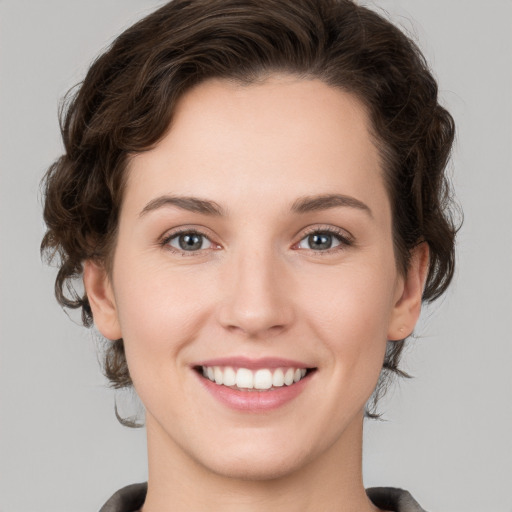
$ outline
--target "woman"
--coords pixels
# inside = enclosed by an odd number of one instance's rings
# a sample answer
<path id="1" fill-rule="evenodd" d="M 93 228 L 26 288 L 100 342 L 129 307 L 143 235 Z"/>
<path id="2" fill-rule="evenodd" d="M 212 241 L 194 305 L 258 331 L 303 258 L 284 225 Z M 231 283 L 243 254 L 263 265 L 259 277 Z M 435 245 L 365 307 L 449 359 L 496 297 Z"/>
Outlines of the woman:
<path id="1" fill-rule="evenodd" d="M 94 324 L 110 344 L 105 356 L 105 373 L 115 387 L 134 386 L 145 407 L 148 444 L 149 483 L 128 487 L 115 494 L 102 511 L 227 510 L 422 511 L 408 493 L 395 489 L 364 489 L 361 474 L 363 416 L 376 416 L 375 404 L 392 374 L 401 374 L 398 364 L 404 343 L 418 319 L 422 301 L 433 301 L 445 291 L 453 275 L 455 230 L 447 206 L 448 188 L 444 174 L 453 139 L 453 119 L 437 102 L 437 87 L 418 49 L 396 28 L 373 12 L 347 0 L 195 0 L 170 2 L 123 33 L 92 66 L 62 119 L 65 152 L 46 175 L 45 221 L 48 227 L 41 249 L 61 256 L 55 291 L 60 304 L 81 309 L 85 325 Z M 65 296 L 68 282 L 83 275 L 86 294 Z"/>

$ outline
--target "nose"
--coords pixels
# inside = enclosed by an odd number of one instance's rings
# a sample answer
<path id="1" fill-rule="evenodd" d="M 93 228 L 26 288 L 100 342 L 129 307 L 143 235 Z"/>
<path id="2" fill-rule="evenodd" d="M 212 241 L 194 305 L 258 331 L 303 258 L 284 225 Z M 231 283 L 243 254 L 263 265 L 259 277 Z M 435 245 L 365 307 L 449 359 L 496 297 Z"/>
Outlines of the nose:
<path id="1" fill-rule="evenodd" d="M 230 258 L 223 273 L 222 296 L 218 306 L 218 321 L 227 330 L 238 333 L 248 338 L 259 339 L 265 339 L 273 336 L 288 329 L 292 323 L 294 316 L 292 279 L 287 271 L 285 263 L 270 251 L 245 251 Z"/>

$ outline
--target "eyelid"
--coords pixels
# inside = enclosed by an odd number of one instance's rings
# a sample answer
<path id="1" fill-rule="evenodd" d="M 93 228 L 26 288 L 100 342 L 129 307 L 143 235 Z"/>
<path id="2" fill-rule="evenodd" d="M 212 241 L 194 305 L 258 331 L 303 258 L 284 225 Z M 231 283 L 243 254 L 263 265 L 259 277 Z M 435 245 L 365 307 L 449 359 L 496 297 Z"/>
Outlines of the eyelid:
<path id="1" fill-rule="evenodd" d="M 160 246 L 167 248 L 171 252 L 188 256 L 196 256 L 214 250 L 222 248 L 221 244 L 215 242 L 210 230 L 202 226 L 194 225 L 186 225 L 173 228 L 167 231 L 160 237 L 158 242 Z M 304 228 L 296 237 L 296 241 L 291 248 L 298 250 L 298 244 L 311 234 L 318 233 L 325 233 L 335 236 L 340 242 L 340 244 L 332 248 L 324 250 L 304 249 L 300 249 L 319 254 L 328 254 L 343 250 L 353 245 L 355 240 L 352 234 L 346 230 L 332 225 L 314 225 Z M 193 233 L 198 234 L 206 238 L 214 246 L 209 248 L 195 251 L 184 251 L 170 245 L 169 242 L 177 236 L 186 233 Z"/>
<path id="2" fill-rule="evenodd" d="M 159 239 L 159 245 L 166 248 L 171 252 L 187 256 L 196 256 L 212 250 L 217 250 L 222 247 L 220 244 L 214 241 L 212 236 L 207 229 L 201 226 L 193 225 L 186 225 L 173 228 L 165 232 Z M 197 234 L 204 237 L 214 246 L 209 248 L 195 251 L 189 251 L 181 250 L 170 245 L 170 240 L 182 234 Z"/>
<path id="3" fill-rule="evenodd" d="M 339 238 L 340 244 L 332 248 L 324 250 L 304 249 L 299 250 L 306 250 L 318 254 L 327 254 L 343 250 L 353 245 L 355 241 L 353 235 L 344 229 L 330 225 L 314 225 L 306 228 L 299 234 L 300 238 L 293 244 L 293 248 L 300 249 L 296 246 L 306 238 L 312 234 L 319 233 L 325 233 Z"/>

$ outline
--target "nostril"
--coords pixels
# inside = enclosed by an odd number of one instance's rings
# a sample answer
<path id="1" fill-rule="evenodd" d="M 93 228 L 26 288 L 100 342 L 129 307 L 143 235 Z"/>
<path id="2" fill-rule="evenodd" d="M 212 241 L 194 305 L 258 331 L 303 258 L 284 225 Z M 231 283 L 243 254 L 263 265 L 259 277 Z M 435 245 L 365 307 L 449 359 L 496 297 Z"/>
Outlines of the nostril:
<path id="1" fill-rule="evenodd" d="M 294 315 L 292 304 L 288 296 L 281 295 L 271 289 L 271 285 L 265 287 L 261 282 L 257 283 L 251 282 L 251 287 L 241 279 L 237 293 L 233 293 L 218 304 L 216 316 L 219 323 L 230 332 L 236 334 L 243 334 L 244 336 L 264 339 L 264 338 L 278 335 L 284 331 L 293 323 Z"/>
<path id="2" fill-rule="evenodd" d="M 230 332 L 234 334 L 238 333 L 251 338 L 258 339 L 272 338 L 282 333 L 286 330 L 286 325 L 272 325 L 268 327 L 262 323 L 251 321 L 242 321 L 238 324 L 240 325 L 232 324 L 225 325 L 225 328 Z"/>

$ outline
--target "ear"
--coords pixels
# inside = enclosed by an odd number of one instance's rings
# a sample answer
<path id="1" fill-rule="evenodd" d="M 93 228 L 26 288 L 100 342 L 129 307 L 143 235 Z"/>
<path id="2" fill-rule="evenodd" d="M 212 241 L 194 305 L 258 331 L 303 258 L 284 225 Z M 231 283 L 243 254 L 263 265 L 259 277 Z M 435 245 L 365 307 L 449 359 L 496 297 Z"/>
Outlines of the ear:
<path id="1" fill-rule="evenodd" d="M 422 242 L 413 249 L 408 270 L 407 275 L 402 278 L 402 283 L 398 288 L 389 328 L 388 336 L 388 340 L 402 340 L 411 334 L 419 317 L 421 309 L 422 298 L 429 262 L 429 248 L 427 242 Z"/>
<path id="2" fill-rule="evenodd" d="M 94 324 L 104 337 L 111 340 L 116 340 L 122 338 L 118 315 L 117 308 L 111 283 L 106 271 L 103 266 L 91 260 L 86 260 L 84 264 L 83 275 L 83 279 L 84 285 L 93 315 Z"/>

